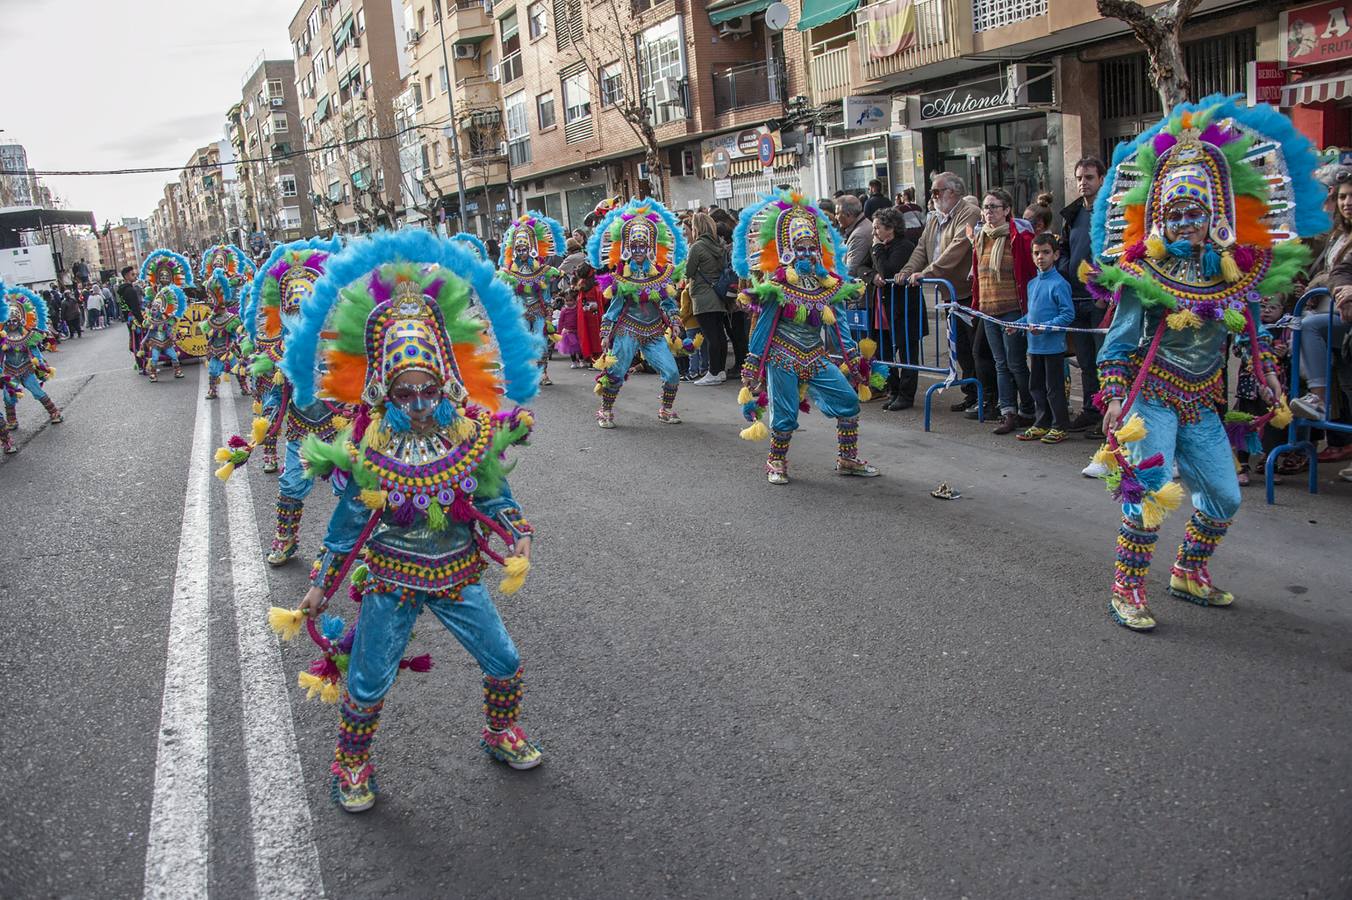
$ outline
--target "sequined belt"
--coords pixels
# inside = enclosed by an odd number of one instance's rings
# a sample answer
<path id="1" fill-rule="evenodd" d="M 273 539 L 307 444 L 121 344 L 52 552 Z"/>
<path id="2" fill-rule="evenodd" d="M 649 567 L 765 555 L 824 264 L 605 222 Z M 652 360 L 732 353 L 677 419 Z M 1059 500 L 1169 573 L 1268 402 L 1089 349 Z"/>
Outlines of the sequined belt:
<path id="1" fill-rule="evenodd" d="M 17 366 L 5 361 L 3 371 L 6 376 L 14 379 L 19 380 L 34 372 L 33 360 L 29 358 Z"/>
<path id="2" fill-rule="evenodd" d="M 472 539 L 463 549 L 440 557 L 432 558 L 406 553 L 375 544 L 369 545 L 363 553 L 371 578 L 398 588 L 406 588 L 438 596 L 452 596 L 457 594 L 464 585 L 476 582 L 488 564 L 481 556 L 477 545 Z"/>
<path id="3" fill-rule="evenodd" d="M 286 424 L 286 441 L 301 441 L 308 435 L 314 435 L 325 441 L 331 441 L 336 433 L 331 416 L 326 416 L 322 421 L 316 422 L 304 418 L 289 409 Z"/>
<path id="4" fill-rule="evenodd" d="M 832 364 L 821 346 L 808 351 L 776 338 L 770 342 L 767 354 L 767 365 L 794 372 L 800 380 L 810 379 Z"/>
<path id="5" fill-rule="evenodd" d="M 1181 424 L 1193 424 L 1200 421 L 1203 411 L 1207 409 L 1216 410 L 1218 404 L 1224 401 L 1224 389 L 1223 370 L 1219 367 L 1211 373 L 1200 378 L 1168 364 L 1156 357 L 1144 381 L 1141 392 L 1143 397 L 1174 410 Z"/>
<path id="6" fill-rule="evenodd" d="M 666 329 L 666 325 L 660 318 L 650 322 L 639 322 L 626 313 L 621 315 L 616 324 L 616 329 L 621 333 L 628 333 L 634 337 L 641 343 L 646 343 L 661 338 Z"/>

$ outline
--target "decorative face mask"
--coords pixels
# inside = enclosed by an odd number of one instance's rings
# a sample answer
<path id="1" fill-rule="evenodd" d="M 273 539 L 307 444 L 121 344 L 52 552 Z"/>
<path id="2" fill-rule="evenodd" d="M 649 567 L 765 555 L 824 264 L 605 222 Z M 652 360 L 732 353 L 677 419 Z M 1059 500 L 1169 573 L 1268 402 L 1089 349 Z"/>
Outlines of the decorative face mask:
<path id="1" fill-rule="evenodd" d="M 311 294 L 315 283 L 321 275 L 318 271 L 305 267 L 292 267 L 279 279 L 279 291 L 282 300 L 281 309 L 284 316 L 295 316 L 299 311 L 302 304 Z"/>
<path id="2" fill-rule="evenodd" d="M 1166 208 L 1163 216 L 1165 229 L 1165 236 L 1169 243 L 1183 238 L 1197 242 L 1206 238 L 1210 217 L 1209 210 L 1197 201 L 1185 198 L 1173 202 Z"/>
<path id="3" fill-rule="evenodd" d="M 24 317 L 23 308 L 14 303 L 11 308 L 6 324 L 7 329 L 11 331 L 16 331 L 22 328 Z"/>

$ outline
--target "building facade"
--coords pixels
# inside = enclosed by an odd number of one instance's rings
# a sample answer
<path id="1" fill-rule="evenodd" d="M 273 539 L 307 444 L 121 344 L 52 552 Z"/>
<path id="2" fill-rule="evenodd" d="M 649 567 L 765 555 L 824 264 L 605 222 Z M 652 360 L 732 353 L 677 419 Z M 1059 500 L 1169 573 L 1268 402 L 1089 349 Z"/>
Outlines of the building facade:
<path id="1" fill-rule="evenodd" d="M 106 227 L 99 233 L 98 242 L 102 269 L 116 273 L 126 266 L 140 267 L 142 256 L 138 251 L 133 231 L 124 223 L 120 225 Z"/>
<path id="2" fill-rule="evenodd" d="M 290 60 L 270 60 L 258 58 L 244 77 L 241 100 L 227 112 L 227 133 L 234 150 L 241 214 L 241 245 L 263 241 L 291 241 L 314 235 L 317 229 L 311 195 L 310 166 L 303 152 L 304 140 L 294 62 Z"/>
<path id="3" fill-rule="evenodd" d="M 36 180 L 30 167 L 24 146 L 16 143 L 0 144 L 0 207 L 17 207 L 38 205 L 38 194 Z"/>

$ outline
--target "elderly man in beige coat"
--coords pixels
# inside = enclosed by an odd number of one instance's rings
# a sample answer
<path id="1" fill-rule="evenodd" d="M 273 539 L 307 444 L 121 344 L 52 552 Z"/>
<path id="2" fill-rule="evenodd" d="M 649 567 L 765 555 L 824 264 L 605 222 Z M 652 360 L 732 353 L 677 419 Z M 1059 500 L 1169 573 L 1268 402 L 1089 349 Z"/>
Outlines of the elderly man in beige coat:
<path id="1" fill-rule="evenodd" d="M 981 213 L 979 208 L 963 199 L 966 187 L 961 178 L 951 173 L 943 172 L 934 174 L 931 186 L 934 211 L 929 215 L 917 245 L 908 262 L 894 277 L 898 284 L 916 286 L 925 278 L 945 279 L 953 285 L 956 295 L 953 299 L 966 306 L 971 304 L 972 244 L 967 231 L 980 227 Z M 993 358 L 985 367 L 977 365 L 977 353 L 990 354 L 984 346 L 974 347 L 974 335 L 981 335 L 981 329 L 974 329 L 962 319 L 957 319 L 957 360 L 964 378 L 980 377 L 986 387 L 986 397 L 995 398 Z M 954 411 L 975 410 L 978 394 L 973 384 L 962 386 L 965 398 L 951 407 Z"/>

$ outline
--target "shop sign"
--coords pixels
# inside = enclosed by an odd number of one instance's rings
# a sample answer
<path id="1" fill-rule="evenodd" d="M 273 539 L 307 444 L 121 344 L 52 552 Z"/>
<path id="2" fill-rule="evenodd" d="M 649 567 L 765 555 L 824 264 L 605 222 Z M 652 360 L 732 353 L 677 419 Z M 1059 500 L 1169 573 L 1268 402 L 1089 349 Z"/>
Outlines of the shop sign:
<path id="1" fill-rule="evenodd" d="M 720 147 L 712 155 L 712 172 L 715 179 L 726 179 L 729 174 L 731 166 L 731 157 L 728 151 L 724 148 Z"/>
<path id="2" fill-rule="evenodd" d="M 1247 65 L 1248 102 L 1251 107 L 1263 102 L 1279 107 L 1282 97 L 1282 89 L 1286 82 L 1286 75 L 1278 62 L 1272 61 L 1250 61 Z"/>
<path id="3" fill-rule="evenodd" d="M 958 116 L 976 115 L 1014 106 L 1009 84 L 1003 73 L 953 88 L 924 93 L 919 96 L 919 119 L 922 126 L 930 121 Z"/>
<path id="4" fill-rule="evenodd" d="M 772 132 L 762 127 L 730 132 L 706 139 L 701 142 L 702 165 L 707 168 L 712 168 L 714 164 L 714 155 L 720 149 L 725 151 L 730 160 L 757 159 L 759 154 L 759 141 L 762 134 L 768 134 L 772 136 L 777 154 L 783 151 L 782 137 L 778 130 Z"/>
<path id="5" fill-rule="evenodd" d="M 1349 15 L 1352 11 L 1352 0 L 1328 0 L 1328 2 L 1313 3 L 1283 11 L 1279 16 L 1279 39 L 1282 55 L 1281 64 L 1286 68 L 1312 66 L 1327 62 L 1352 58 L 1352 25 L 1349 21 Z"/>
<path id="6" fill-rule="evenodd" d="M 714 181 L 714 196 L 716 200 L 725 200 L 732 199 L 733 195 L 733 186 L 731 178 L 722 178 Z"/>
<path id="7" fill-rule="evenodd" d="M 888 128 L 892 99 L 887 95 L 870 95 L 868 96 L 848 96 L 843 99 L 843 123 L 845 131 L 874 131 Z"/>

